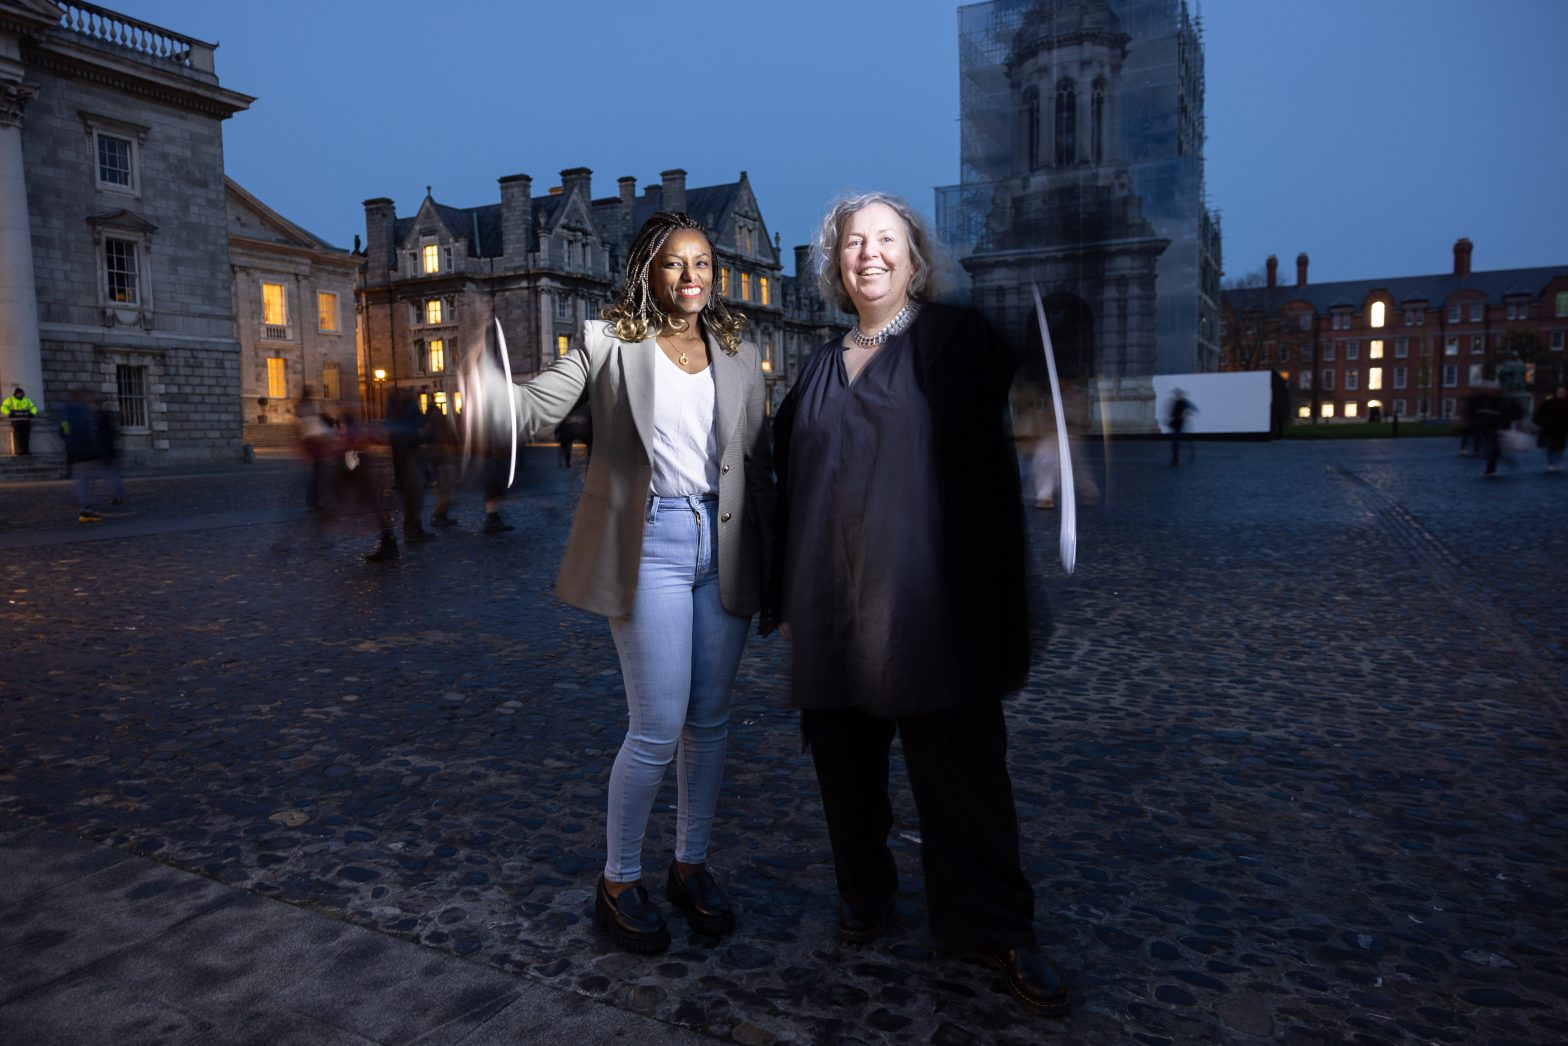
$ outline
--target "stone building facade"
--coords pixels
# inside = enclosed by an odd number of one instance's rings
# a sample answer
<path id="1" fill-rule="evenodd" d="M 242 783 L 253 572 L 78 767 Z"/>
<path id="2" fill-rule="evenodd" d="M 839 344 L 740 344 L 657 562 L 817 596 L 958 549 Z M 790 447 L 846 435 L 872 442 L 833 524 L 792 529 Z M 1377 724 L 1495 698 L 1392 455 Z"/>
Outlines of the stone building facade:
<path id="1" fill-rule="evenodd" d="M 1037 401 L 1045 370 L 1031 287 L 1038 286 L 1050 326 L 1058 372 L 1088 395 L 1077 398 L 1089 413 L 1071 420 L 1111 430 L 1146 431 L 1155 426 L 1151 375 L 1218 369 L 1219 223 L 1204 202 L 1203 50 L 1200 30 L 1184 0 L 993 0 L 960 8 L 961 184 L 937 189 L 938 231 L 968 275 L 971 302 L 1004 334 L 1029 346 L 1015 399 Z"/>
<path id="2" fill-rule="evenodd" d="M 596 318 L 621 279 L 630 245 L 646 217 L 658 210 L 686 211 L 704 224 L 712 240 L 721 292 L 750 319 L 747 335 L 760 348 L 773 406 L 781 398 L 790 376 L 790 349 L 818 327 L 819 316 L 808 303 L 789 314 L 785 300 L 803 302 L 800 292 L 787 293 L 776 236 L 771 238 L 745 171 L 735 182 L 688 188 L 685 170 L 669 169 L 639 192 L 635 177 L 618 178 L 616 195 L 595 199 L 589 169 L 569 167 L 546 193 L 535 195 L 531 176 L 520 174 L 499 178 L 500 202 L 462 208 L 437 203 L 428 190 L 415 215 L 400 218 L 391 199 L 377 198 L 365 201 L 367 234 L 358 303 L 364 341 L 363 395 L 368 413 L 381 413 L 392 389 L 427 390 L 441 402 L 455 403 L 458 369 L 470 353 L 492 344 L 496 319 L 504 330 L 513 374 L 524 380 L 581 342 L 584 321 Z"/>
<path id="3" fill-rule="evenodd" d="M 236 336 L 241 348 L 239 387 L 246 443 L 261 446 L 291 442 L 294 434 L 295 406 L 307 384 L 334 414 L 345 397 L 357 410 L 358 372 L 354 298 L 359 259 L 349 252 L 333 246 L 276 213 L 234 181 L 226 179 L 229 223 L 228 245 Z"/>
<path id="4" fill-rule="evenodd" d="M 1226 370 L 1271 370 L 1283 377 L 1291 392 L 1292 417 L 1298 422 L 1365 421 L 1368 417 L 1459 420 L 1465 398 L 1479 382 L 1495 382 L 1530 410 L 1568 378 L 1568 266 L 1473 271 L 1473 242 L 1463 237 L 1454 244 L 1452 270 L 1439 274 L 1309 283 L 1307 254 L 1298 254 L 1294 284 L 1281 284 L 1276 257 L 1267 259 L 1262 285 L 1224 291 L 1222 337 Z"/>
<path id="5" fill-rule="evenodd" d="M 0 320 L 0 383 L 24 385 L 45 411 L 53 404 L 77 398 L 118 408 L 125 455 L 133 464 L 238 457 L 241 449 L 240 362 L 229 273 L 228 210 L 223 169 L 222 122 L 254 100 L 220 85 L 214 68 L 214 46 L 89 4 L 0 0 Z"/>

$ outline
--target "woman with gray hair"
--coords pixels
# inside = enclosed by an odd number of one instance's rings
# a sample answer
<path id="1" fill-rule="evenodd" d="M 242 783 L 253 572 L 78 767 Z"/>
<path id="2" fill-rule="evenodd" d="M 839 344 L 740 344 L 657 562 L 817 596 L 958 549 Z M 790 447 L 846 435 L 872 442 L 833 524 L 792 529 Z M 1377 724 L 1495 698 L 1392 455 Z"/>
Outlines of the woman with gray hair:
<path id="1" fill-rule="evenodd" d="M 920 216 L 896 195 L 869 193 L 840 199 L 827 213 L 814 243 L 819 280 L 826 295 L 859 318 L 851 333 L 820 348 L 804 368 L 775 419 L 775 455 L 779 499 L 775 525 L 774 616 L 792 642 L 792 703 L 803 711 L 803 728 L 819 780 L 836 868 L 839 935 L 850 944 L 868 941 L 885 929 L 898 882 L 887 840 L 894 821 L 888 793 L 889 750 L 899 733 L 919 816 L 928 913 L 933 938 L 1003 971 L 1011 992 L 1042 1013 L 1065 1013 L 1068 990 L 1036 949 L 1033 890 L 1021 871 L 1001 698 L 1020 688 L 1028 675 L 1024 538 L 1016 458 L 1003 421 L 1015 360 L 977 312 L 933 303 L 937 282 L 931 238 Z"/>

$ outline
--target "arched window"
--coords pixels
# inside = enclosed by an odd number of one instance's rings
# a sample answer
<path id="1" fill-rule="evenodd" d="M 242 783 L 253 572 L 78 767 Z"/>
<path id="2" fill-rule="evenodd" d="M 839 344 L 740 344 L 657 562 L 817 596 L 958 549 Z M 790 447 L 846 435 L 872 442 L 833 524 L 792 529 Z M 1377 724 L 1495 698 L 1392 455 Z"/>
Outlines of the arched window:
<path id="1" fill-rule="evenodd" d="M 1054 162 L 1057 167 L 1073 165 L 1076 158 L 1076 85 L 1071 79 L 1063 79 L 1057 83 L 1055 105 L 1055 139 Z"/>
<path id="2" fill-rule="evenodd" d="M 1032 171 L 1040 166 L 1040 108 L 1038 87 L 1030 86 L 1024 93 L 1024 109 L 1026 124 L 1025 132 L 1028 167 Z"/>
<path id="3" fill-rule="evenodd" d="M 1091 161 L 1096 164 L 1104 163 L 1105 105 L 1105 80 L 1098 79 L 1093 83 L 1091 109 Z"/>

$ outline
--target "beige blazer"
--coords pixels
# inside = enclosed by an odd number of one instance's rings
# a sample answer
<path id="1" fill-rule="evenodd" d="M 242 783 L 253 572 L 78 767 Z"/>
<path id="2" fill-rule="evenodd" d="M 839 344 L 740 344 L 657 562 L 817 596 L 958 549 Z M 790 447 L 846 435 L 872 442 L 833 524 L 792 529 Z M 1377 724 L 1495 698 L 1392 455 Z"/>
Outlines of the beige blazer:
<path id="1" fill-rule="evenodd" d="M 644 524 L 651 490 L 655 353 L 661 352 L 652 337 L 636 343 L 618 341 L 603 320 L 585 323 L 583 347 L 570 351 L 529 382 L 514 386 L 514 404 L 522 437 L 532 441 L 550 432 L 587 391 L 593 426 L 593 452 L 557 582 L 557 596 L 576 607 L 615 618 L 628 613 L 637 585 Z M 773 515 L 773 483 L 770 441 L 764 413 L 764 386 L 757 348 L 747 340 L 730 356 L 710 333 L 707 340 L 716 391 L 715 420 L 719 453 L 718 553 L 721 602 L 729 613 L 747 617 L 762 607 L 762 588 Z"/>

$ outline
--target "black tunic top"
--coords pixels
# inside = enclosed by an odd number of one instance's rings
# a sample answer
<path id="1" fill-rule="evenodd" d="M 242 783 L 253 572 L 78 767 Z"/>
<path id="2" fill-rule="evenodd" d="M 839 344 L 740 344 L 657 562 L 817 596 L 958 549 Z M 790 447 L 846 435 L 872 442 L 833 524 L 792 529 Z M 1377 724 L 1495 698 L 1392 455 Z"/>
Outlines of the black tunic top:
<path id="1" fill-rule="evenodd" d="M 934 477 L 931 417 L 917 380 L 913 348 L 907 332 L 889 339 L 850 384 L 840 343 L 831 343 L 798 380 L 792 430 L 790 531 L 807 539 L 793 542 L 785 554 L 783 619 L 791 624 L 795 704 L 809 708 L 857 707 L 878 715 L 938 706 L 951 696 L 955 681 L 944 618 L 949 607 L 938 568 L 940 514 Z"/>
<path id="2" fill-rule="evenodd" d="M 858 708 L 884 717 L 932 714 L 1000 697 L 1023 686 L 1028 670 L 1024 540 L 1016 455 L 1005 426 L 1006 393 L 1018 360 L 976 311 L 927 303 L 907 332 L 883 346 L 850 386 L 838 341 L 825 345 L 808 361 L 776 415 L 774 433 L 779 486 L 768 612 L 792 628 L 792 704 L 801 708 Z"/>

